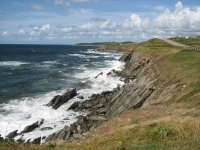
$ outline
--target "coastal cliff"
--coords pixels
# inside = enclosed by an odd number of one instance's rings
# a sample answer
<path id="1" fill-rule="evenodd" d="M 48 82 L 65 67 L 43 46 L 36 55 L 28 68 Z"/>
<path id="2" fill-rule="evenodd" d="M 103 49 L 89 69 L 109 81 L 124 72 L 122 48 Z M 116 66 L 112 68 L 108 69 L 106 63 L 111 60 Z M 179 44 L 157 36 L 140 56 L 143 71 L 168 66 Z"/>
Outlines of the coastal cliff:
<path id="1" fill-rule="evenodd" d="M 131 43 L 122 45 L 118 44 L 114 46 L 105 46 L 103 50 L 108 50 L 114 52 L 123 52 L 122 57 L 118 60 L 125 62 L 125 68 L 120 72 L 112 70 L 106 75 L 118 75 L 125 82 L 124 86 L 115 88 L 113 91 L 105 91 L 100 94 L 94 94 L 87 100 L 81 103 L 77 102 L 73 103 L 69 109 L 73 111 L 79 111 L 86 112 L 85 116 L 80 115 L 77 121 L 69 126 L 65 126 L 62 130 L 53 134 L 46 138 L 46 143 L 36 148 L 41 149 L 49 148 L 84 149 L 170 149 L 199 149 L 200 111 L 199 99 L 200 87 L 199 69 L 200 61 L 200 52 L 173 46 L 159 39 L 153 39 L 151 40 L 137 44 Z M 101 73 L 95 77 L 101 76 Z"/>
<path id="2" fill-rule="evenodd" d="M 177 78 L 179 72 L 167 73 L 169 66 L 166 66 L 165 61 L 165 56 L 167 52 L 161 55 L 151 55 L 150 53 L 142 52 L 140 46 L 121 46 L 115 49 L 111 49 L 108 51 L 119 52 L 125 51 L 121 58 L 118 60 L 125 62 L 125 66 L 123 70 L 119 72 L 114 70 L 110 71 L 107 75 L 118 74 L 126 84 L 123 87 L 114 89 L 113 91 L 106 91 L 100 94 L 96 94 L 92 95 L 90 99 L 84 102 L 80 103 L 75 102 L 70 108 L 74 111 L 81 111 L 88 112 L 86 116 L 79 116 L 78 121 L 70 126 L 67 126 L 57 133 L 55 133 L 47 137 L 46 141 L 65 140 L 70 140 L 81 139 L 87 132 L 94 130 L 98 126 L 110 119 L 129 110 L 134 110 L 143 107 L 155 106 L 159 105 L 168 104 L 175 101 L 183 92 L 183 91 L 186 86 L 184 82 L 181 78 Z M 170 48 L 174 48 L 169 45 L 166 45 Z M 165 77 L 166 74 L 169 77 Z M 100 74 L 96 76 L 98 77 Z"/>

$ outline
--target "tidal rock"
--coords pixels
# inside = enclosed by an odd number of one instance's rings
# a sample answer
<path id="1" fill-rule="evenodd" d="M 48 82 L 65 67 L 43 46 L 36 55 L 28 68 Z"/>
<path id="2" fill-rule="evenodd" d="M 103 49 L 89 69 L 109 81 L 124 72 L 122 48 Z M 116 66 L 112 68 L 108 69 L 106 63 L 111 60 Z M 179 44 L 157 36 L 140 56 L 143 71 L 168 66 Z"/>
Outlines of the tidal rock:
<path id="1" fill-rule="evenodd" d="M 75 109 L 79 106 L 80 102 L 76 101 L 78 102 L 75 102 L 67 109 L 70 110 L 73 109 L 71 110 Z"/>
<path id="2" fill-rule="evenodd" d="M 30 125 L 26 126 L 22 132 L 23 133 L 25 133 L 30 132 L 38 127 L 43 124 L 44 119 L 41 119 L 41 120 L 34 123 Z"/>
<path id="3" fill-rule="evenodd" d="M 71 89 L 73 90 L 68 91 L 64 94 L 62 96 L 58 95 L 53 98 L 46 106 L 48 106 L 48 107 L 52 106 L 53 109 L 57 109 L 58 108 L 62 105 L 67 102 L 72 98 L 77 95 L 77 93 L 76 89 Z"/>
<path id="4" fill-rule="evenodd" d="M 54 128 L 50 127 L 44 127 L 40 129 L 42 130 L 40 131 L 51 130 Z"/>
<path id="5" fill-rule="evenodd" d="M 85 99 L 84 98 L 83 96 L 77 96 L 77 98 L 81 99 Z"/>
<path id="6" fill-rule="evenodd" d="M 97 78 L 101 75 L 103 75 L 103 72 L 99 73 L 95 78 Z"/>
<path id="7" fill-rule="evenodd" d="M 8 138 L 15 138 L 13 137 L 17 136 L 17 131 L 19 130 L 14 130 L 16 131 L 11 132 L 7 135 L 5 136 Z"/>
<path id="8" fill-rule="evenodd" d="M 41 141 L 41 137 L 39 137 L 35 139 L 30 143 L 33 144 L 39 145 Z"/>

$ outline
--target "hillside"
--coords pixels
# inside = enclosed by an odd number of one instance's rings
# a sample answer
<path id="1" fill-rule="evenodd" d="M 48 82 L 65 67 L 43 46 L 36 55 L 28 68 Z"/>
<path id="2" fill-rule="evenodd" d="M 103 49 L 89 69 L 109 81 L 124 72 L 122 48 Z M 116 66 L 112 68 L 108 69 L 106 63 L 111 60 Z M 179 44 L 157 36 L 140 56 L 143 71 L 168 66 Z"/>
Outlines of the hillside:
<path id="1" fill-rule="evenodd" d="M 114 43 L 104 46 L 105 49 L 121 52 L 125 51 L 120 60 L 126 62 L 126 65 L 123 71 L 118 74 L 125 79 L 126 85 L 112 96 L 111 100 L 105 104 L 107 111 L 105 116 L 109 121 L 100 121 L 99 125 L 88 133 L 83 135 L 81 139 L 70 142 L 70 141 L 65 142 L 61 141 L 48 143 L 38 146 L 29 145 L 23 146 L 15 143 L 5 142 L 1 144 L 1 148 L 6 149 L 84 149 L 168 149 L 200 149 L 200 75 L 200 51 L 182 48 L 173 46 L 159 39 L 153 39 L 139 44 L 129 43 L 122 44 Z M 193 39 L 193 43 L 197 45 L 198 42 Z"/>

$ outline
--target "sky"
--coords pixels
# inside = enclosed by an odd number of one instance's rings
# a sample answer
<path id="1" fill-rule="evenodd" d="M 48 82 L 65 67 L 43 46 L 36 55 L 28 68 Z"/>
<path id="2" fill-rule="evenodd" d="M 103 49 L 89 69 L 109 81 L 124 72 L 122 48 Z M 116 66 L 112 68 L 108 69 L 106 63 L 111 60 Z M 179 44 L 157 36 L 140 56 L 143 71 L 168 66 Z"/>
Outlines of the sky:
<path id="1" fill-rule="evenodd" d="M 101 0 L 0 0 L 0 44 L 67 44 L 101 42 L 121 42 L 125 41 L 140 42 L 155 38 L 166 38 L 180 36 L 200 36 L 200 0 L 183 0 L 179 1 L 175 0 Z"/>

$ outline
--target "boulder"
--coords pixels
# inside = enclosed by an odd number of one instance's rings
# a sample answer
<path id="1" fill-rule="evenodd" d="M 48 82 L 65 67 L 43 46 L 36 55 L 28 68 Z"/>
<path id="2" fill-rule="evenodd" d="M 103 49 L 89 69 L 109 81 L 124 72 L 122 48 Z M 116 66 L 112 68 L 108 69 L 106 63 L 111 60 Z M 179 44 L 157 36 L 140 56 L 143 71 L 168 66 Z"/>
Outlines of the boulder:
<path id="1" fill-rule="evenodd" d="M 46 138 L 46 141 L 50 141 L 61 140 L 67 140 L 72 136 L 73 132 L 69 126 L 65 126 L 63 129 L 56 133 L 54 133 L 50 135 Z"/>
<path id="2" fill-rule="evenodd" d="M 76 101 L 78 102 L 75 102 L 67 109 L 70 110 L 72 109 L 73 110 L 77 108 L 79 106 L 80 102 Z"/>
<path id="3" fill-rule="evenodd" d="M 41 119 L 41 120 L 34 123 L 30 125 L 26 126 L 22 132 L 23 133 L 25 133 L 30 132 L 38 127 L 43 124 L 44 119 Z"/>
<path id="4" fill-rule="evenodd" d="M 51 130 L 54 128 L 50 127 L 44 127 L 40 129 L 42 130 L 40 131 Z"/>
<path id="5" fill-rule="evenodd" d="M 15 138 L 13 137 L 17 136 L 17 131 L 19 130 L 14 130 L 16 131 L 11 132 L 7 135 L 5 136 L 8 138 Z"/>
<path id="6" fill-rule="evenodd" d="M 59 95 L 55 96 L 46 106 L 50 107 L 51 105 L 53 109 L 57 109 L 62 105 L 67 102 L 72 98 L 77 95 L 77 93 L 76 89 L 71 89 L 73 90 L 68 91 L 61 96 Z"/>
<path id="7" fill-rule="evenodd" d="M 92 107 L 93 105 L 93 104 L 87 101 L 86 102 L 82 104 L 79 108 L 80 109 L 87 109 Z"/>

